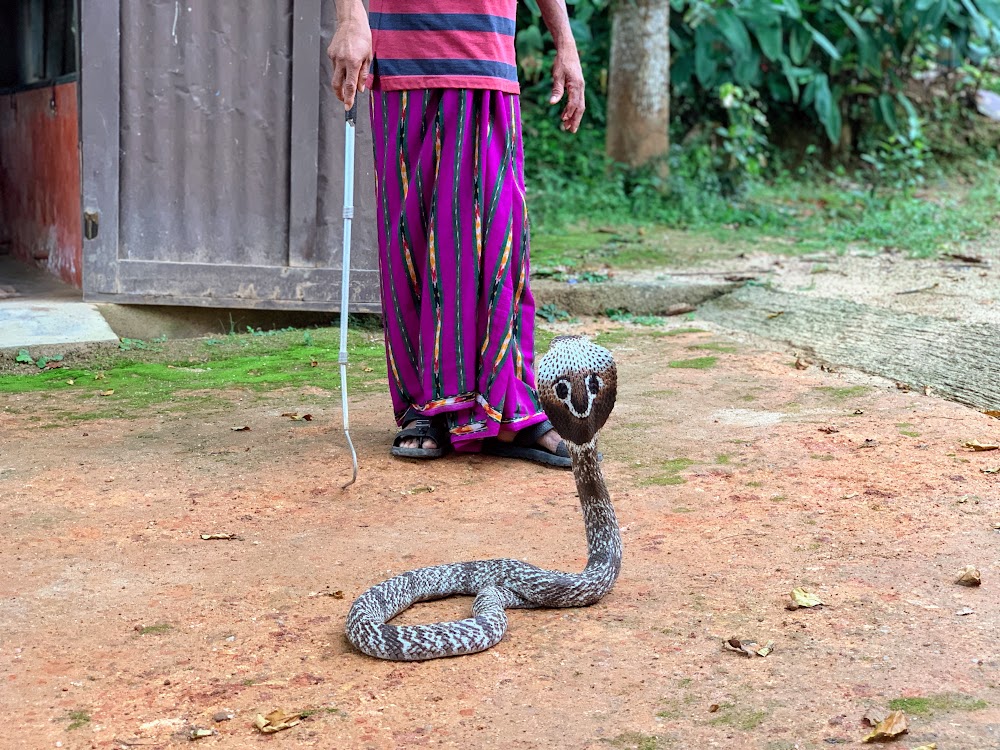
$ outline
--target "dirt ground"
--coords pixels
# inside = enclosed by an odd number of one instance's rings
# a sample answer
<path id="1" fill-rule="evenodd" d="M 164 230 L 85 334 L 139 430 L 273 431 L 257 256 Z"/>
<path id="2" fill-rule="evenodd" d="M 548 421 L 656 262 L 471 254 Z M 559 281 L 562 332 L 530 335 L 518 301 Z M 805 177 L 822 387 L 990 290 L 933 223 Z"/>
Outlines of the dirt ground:
<path id="1" fill-rule="evenodd" d="M 0 748 L 155 748 L 185 744 L 192 725 L 218 732 L 196 742 L 209 747 L 423 748 L 755 748 L 777 750 L 860 747 L 865 710 L 904 698 L 911 729 L 890 748 L 1000 749 L 999 475 L 1000 452 L 969 452 L 963 442 L 1000 440 L 1000 421 L 960 406 L 856 374 L 794 369 L 790 355 L 749 348 L 707 332 L 671 336 L 638 330 L 607 337 L 620 365 L 620 402 L 603 434 L 604 468 L 623 530 L 625 557 L 621 578 L 608 598 L 588 609 L 514 611 L 503 643 L 483 654 L 409 665 L 380 662 L 355 653 L 343 637 L 343 621 L 354 596 L 391 574 L 427 564 L 502 555 L 563 569 L 582 569 L 587 551 L 571 475 L 518 462 L 455 456 L 436 462 L 391 461 L 387 395 L 356 397 L 351 425 L 362 468 L 356 486 L 339 489 L 349 471 L 336 394 L 310 387 L 256 396 L 238 389 L 222 394 L 229 407 L 39 429 L 24 418 L 34 411 L 82 408 L 58 395 L 10 395 L 0 411 L 0 499 L 4 544 L 0 550 L 0 708 L 5 718 Z M 310 712 L 299 725 L 269 737 L 255 732 L 253 717 L 277 709 Z M 401 619 L 412 622 L 466 617 L 470 599 L 423 604 Z M 723 638 L 774 641 L 773 654 L 749 659 L 722 649 Z M 825 607 L 787 611 L 788 593 L 801 585 L 821 596 Z M 956 585 L 957 570 L 971 563 L 983 572 L 979 589 Z M 313 422 L 292 423 L 279 414 L 294 410 L 312 413 Z M 237 534 L 233 541 L 201 539 L 211 533 Z"/>

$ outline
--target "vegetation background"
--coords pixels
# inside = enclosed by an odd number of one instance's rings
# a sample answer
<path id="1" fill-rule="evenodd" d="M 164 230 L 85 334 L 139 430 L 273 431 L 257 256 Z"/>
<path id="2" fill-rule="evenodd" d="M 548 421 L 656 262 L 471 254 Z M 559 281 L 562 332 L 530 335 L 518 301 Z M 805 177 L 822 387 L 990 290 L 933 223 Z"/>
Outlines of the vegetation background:
<path id="1" fill-rule="evenodd" d="M 1000 0 L 709 0 L 670 0 L 671 84 L 670 150 L 660 161 L 635 170 L 610 161 L 605 152 L 606 129 L 616 113 L 607 109 L 610 49 L 615 14 L 641 13 L 651 0 L 567 0 L 587 82 L 588 113 L 578 135 L 560 132 L 556 108 L 547 104 L 554 50 L 534 0 L 520 3 L 517 43 L 523 90 L 526 166 L 534 228 L 533 255 L 539 269 L 578 265 L 596 256 L 633 265 L 664 263 L 663 234 L 635 229 L 682 230 L 709 237 L 717 248 L 773 238 L 776 251 L 793 252 L 860 245 L 926 257 L 983 234 L 998 224 L 1000 125 L 976 108 L 983 95 L 1000 93 Z M 632 239 L 623 256 L 620 238 Z"/>

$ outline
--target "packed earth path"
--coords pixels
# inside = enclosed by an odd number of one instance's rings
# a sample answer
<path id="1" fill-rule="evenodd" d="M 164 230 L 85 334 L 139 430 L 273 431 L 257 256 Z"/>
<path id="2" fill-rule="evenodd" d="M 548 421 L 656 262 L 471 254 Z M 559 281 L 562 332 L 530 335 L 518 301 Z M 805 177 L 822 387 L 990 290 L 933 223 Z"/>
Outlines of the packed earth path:
<path id="1" fill-rule="evenodd" d="M 352 600 L 368 586 L 402 570 L 456 560 L 510 556 L 548 567 L 580 571 L 587 556 L 581 517 L 570 473 L 502 459 L 454 455 L 432 463 L 390 459 L 389 397 L 378 391 L 355 391 L 350 419 L 361 468 L 356 485 L 340 490 L 350 471 L 335 389 L 300 384 L 263 392 L 240 387 L 186 392 L 179 408 L 148 408 L 121 417 L 84 418 L 104 396 L 65 391 L 4 393 L 0 407 L 0 503 L 5 544 L 0 549 L 0 708 L 8 719 L 0 746 L 23 748 L 164 748 L 196 741 L 207 747 L 421 748 L 735 749 L 779 750 L 860 747 L 872 708 L 905 710 L 910 730 L 886 746 L 948 750 L 1000 749 L 1000 500 L 1000 451 L 973 451 L 964 444 L 1000 442 L 1000 421 L 970 408 L 854 372 L 795 367 L 795 355 L 736 341 L 697 321 L 649 328 L 588 320 L 559 325 L 561 332 L 587 333 L 614 352 L 619 368 L 619 402 L 601 437 L 605 473 L 622 528 L 625 553 L 621 577 L 607 598 L 587 609 L 511 611 L 509 633 L 498 646 L 481 654 L 421 663 L 389 663 L 359 655 L 343 638 L 343 622 Z M 399 618 L 405 623 L 467 617 L 471 599 L 422 604 Z M 299 718 L 270 738 L 254 727 L 255 718 L 279 710 Z M 722 647 L 727 638 L 774 645 L 766 656 L 746 656 Z M 789 611 L 789 593 L 802 586 L 825 604 Z M 970 564 L 982 573 L 979 588 L 957 584 L 958 571 Z"/>

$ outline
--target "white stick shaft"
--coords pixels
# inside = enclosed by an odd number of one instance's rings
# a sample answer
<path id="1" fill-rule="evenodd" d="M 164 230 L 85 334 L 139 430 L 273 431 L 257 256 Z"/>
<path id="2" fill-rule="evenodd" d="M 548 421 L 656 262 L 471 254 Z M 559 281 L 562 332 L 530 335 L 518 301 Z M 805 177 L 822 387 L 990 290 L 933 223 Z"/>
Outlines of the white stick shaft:
<path id="1" fill-rule="evenodd" d="M 345 140 L 344 186 L 342 276 L 340 314 L 340 347 L 338 361 L 340 368 L 343 424 L 344 433 L 352 456 L 353 477 L 344 487 L 348 486 L 356 480 L 358 469 L 357 456 L 349 432 L 349 416 L 347 386 L 347 371 L 348 357 L 347 348 L 350 284 L 351 235 L 354 206 L 355 135 L 356 131 L 355 123 L 349 118 L 346 125 Z"/>

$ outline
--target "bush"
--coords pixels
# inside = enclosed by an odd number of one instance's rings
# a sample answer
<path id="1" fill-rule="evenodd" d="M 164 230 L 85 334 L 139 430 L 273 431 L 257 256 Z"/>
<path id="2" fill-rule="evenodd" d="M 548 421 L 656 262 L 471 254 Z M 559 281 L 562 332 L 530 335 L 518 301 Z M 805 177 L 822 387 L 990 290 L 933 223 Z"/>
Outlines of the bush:
<path id="1" fill-rule="evenodd" d="M 672 79 L 681 114 L 693 120 L 705 117 L 701 104 L 724 84 L 732 83 L 746 90 L 759 90 L 766 110 L 774 118 L 780 113 L 790 122 L 798 112 L 820 127 L 834 147 L 851 146 L 860 124 L 874 119 L 891 133 L 907 135 L 914 111 L 905 89 L 915 76 L 935 66 L 954 67 L 969 63 L 976 66 L 1000 50 L 1000 0 L 871 0 L 859 4 L 846 0 L 818 0 L 800 4 L 798 0 L 670 0 L 674 13 L 671 25 Z"/>

